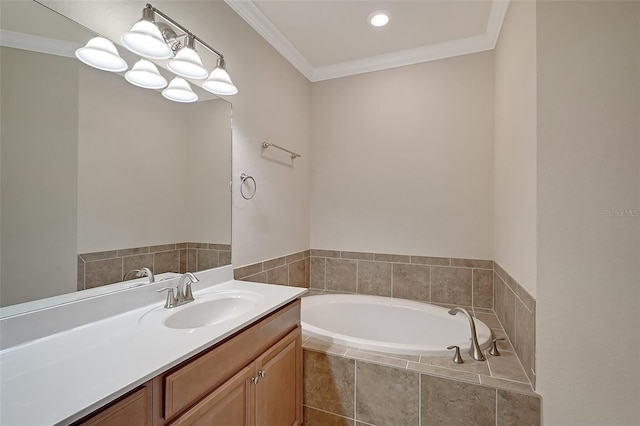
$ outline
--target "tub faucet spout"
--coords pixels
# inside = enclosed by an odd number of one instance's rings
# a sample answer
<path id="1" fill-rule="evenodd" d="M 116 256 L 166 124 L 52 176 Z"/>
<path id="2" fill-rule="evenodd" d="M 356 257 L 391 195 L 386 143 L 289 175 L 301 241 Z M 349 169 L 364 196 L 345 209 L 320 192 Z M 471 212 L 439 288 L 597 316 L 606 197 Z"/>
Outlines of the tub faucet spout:
<path id="1" fill-rule="evenodd" d="M 479 346 L 477 336 L 475 325 L 472 317 L 469 312 L 465 309 L 460 307 L 455 307 L 447 312 L 451 315 L 455 315 L 460 312 L 466 316 L 469 321 L 471 332 L 471 343 L 469 353 L 474 360 L 481 361 L 485 361 L 485 358 Z"/>

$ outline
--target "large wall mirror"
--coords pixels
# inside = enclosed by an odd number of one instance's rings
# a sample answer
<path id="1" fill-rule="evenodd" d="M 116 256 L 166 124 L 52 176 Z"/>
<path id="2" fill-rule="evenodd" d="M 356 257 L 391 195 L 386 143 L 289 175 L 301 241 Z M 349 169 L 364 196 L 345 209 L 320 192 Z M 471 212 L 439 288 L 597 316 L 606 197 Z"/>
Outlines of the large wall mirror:
<path id="1" fill-rule="evenodd" d="M 4 307 L 69 294 L 92 294 L 122 288 L 124 274 L 147 266 L 157 276 L 209 269 L 231 263 L 231 104 L 193 85 L 200 98 L 198 102 L 186 104 L 172 102 L 162 97 L 158 91 L 138 88 L 126 82 L 122 75 L 96 70 L 78 61 L 72 54 L 95 34 L 86 28 L 33 1 L 4 1 L 0 2 L 1 36 L 1 106 L 0 306 Z M 138 59 L 119 49 L 130 68 Z"/>

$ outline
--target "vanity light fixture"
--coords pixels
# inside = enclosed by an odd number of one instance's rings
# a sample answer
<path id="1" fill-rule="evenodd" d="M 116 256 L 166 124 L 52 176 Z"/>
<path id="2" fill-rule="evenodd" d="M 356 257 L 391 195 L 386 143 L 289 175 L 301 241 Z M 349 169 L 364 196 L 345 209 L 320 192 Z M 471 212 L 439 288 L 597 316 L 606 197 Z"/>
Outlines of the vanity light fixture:
<path id="1" fill-rule="evenodd" d="M 121 40 L 125 47 L 134 53 L 144 57 L 155 59 L 167 59 L 171 57 L 173 53 L 172 49 L 168 44 L 154 20 L 155 16 L 155 11 L 148 3 L 142 12 L 142 18 L 134 24 L 130 31 L 121 36 Z"/>
<path id="2" fill-rule="evenodd" d="M 162 95 L 166 98 L 173 101 L 177 102 L 186 103 L 194 102 L 198 100 L 198 96 L 191 88 L 191 87 L 187 81 L 180 77 L 175 77 L 169 84 L 167 88 L 162 91 Z"/>
<path id="3" fill-rule="evenodd" d="M 210 74 L 207 80 L 202 85 L 203 88 L 211 93 L 223 95 L 231 95 L 236 94 L 238 90 L 231 80 L 231 79 L 226 70 L 226 65 L 223 58 L 219 56 L 216 67 Z"/>
<path id="4" fill-rule="evenodd" d="M 114 44 L 109 39 L 98 36 L 89 40 L 85 46 L 80 48 L 75 51 L 75 55 L 79 60 L 88 65 L 101 70 L 113 72 L 121 72 L 128 68 L 127 64 L 120 56 Z"/>
<path id="5" fill-rule="evenodd" d="M 151 89 L 164 89 L 162 93 L 165 98 L 178 102 L 194 102 L 199 98 L 184 78 L 205 80 L 201 86 L 206 90 L 217 95 L 232 95 L 239 92 L 226 70 L 226 63 L 222 54 L 170 17 L 150 4 L 146 4 L 142 12 L 142 19 L 135 23 L 130 31 L 121 36 L 121 42 L 129 50 L 144 58 L 155 59 L 168 59 L 167 68 L 179 77 L 174 78 L 167 88 L 167 81 L 158 71 L 156 65 L 146 59 L 141 59 L 124 75 L 127 81 L 139 87 Z M 98 69 L 115 72 L 121 72 L 127 70 L 127 64 L 119 55 L 115 45 L 108 39 L 101 37 L 95 37 L 88 42 L 86 46 L 76 51 L 76 56 L 83 62 Z M 196 51 L 196 42 L 216 56 L 216 66 L 210 74 L 203 64 L 201 57 Z M 161 18 L 166 22 L 156 22 L 157 17 Z M 182 32 L 178 35 L 172 27 Z"/>
<path id="6" fill-rule="evenodd" d="M 159 72 L 154 63 L 144 59 L 140 59 L 133 67 L 132 69 L 125 73 L 124 77 L 128 82 L 141 88 L 154 89 L 164 89 L 167 85 L 167 81 Z"/>
<path id="7" fill-rule="evenodd" d="M 375 27 L 381 27 L 387 25 L 389 21 L 391 16 L 390 12 L 383 10 L 373 11 L 368 17 L 368 20 L 371 25 Z"/>
<path id="8" fill-rule="evenodd" d="M 187 34 L 186 45 L 179 50 L 173 59 L 168 62 L 167 67 L 178 76 L 197 79 L 206 79 L 209 73 L 203 66 L 201 58 L 195 50 L 195 37 Z"/>

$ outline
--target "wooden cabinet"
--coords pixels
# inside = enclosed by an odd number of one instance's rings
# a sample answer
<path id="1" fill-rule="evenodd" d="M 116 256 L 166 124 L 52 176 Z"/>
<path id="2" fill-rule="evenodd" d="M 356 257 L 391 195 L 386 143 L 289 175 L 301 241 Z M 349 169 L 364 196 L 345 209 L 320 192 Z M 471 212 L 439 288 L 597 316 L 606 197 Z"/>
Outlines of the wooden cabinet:
<path id="1" fill-rule="evenodd" d="M 300 301 L 296 300 L 213 347 L 191 358 L 75 424 L 79 425 L 122 426 L 184 426 L 188 425 L 225 426 L 300 426 L 302 422 L 302 346 L 300 322 Z"/>
<path id="2" fill-rule="evenodd" d="M 97 411 L 86 418 L 74 423 L 74 426 L 119 426 L 123 425 L 138 426 L 152 426 L 152 397 L 151 382 L 148 382 L 143 385 Z"/>
<path id="3" fill-rule="evenodd" d="M 301 335 L 299 327 L 292 331 L 248 366 L 231 378 L 170 424 L 174 426 L 208 425 L 241 426 L 298 426 L 302 424 L 302 388 Z"/>

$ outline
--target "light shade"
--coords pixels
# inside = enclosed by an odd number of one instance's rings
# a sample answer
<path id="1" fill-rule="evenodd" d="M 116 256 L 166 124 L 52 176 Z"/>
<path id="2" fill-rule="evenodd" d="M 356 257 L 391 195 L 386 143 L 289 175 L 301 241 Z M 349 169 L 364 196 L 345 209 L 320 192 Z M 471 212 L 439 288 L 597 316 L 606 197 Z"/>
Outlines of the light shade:
<path id="1" fill-rule="evenodd" d="M 160 31 L 154 22 L 143 19 L 135 23 L 129 32 L 122 35 L 121 40 L 124 46 L 131 51 L 141 56 L 154 59 L 169 59 L 172 55 L 172 51 L 170 47 L 165 41 Z"/>
<path id="2" fill-rule="evenodd" d="M 198 96 L 191 88 L 187 81 L 179 77 L 175 77 L 169 84 L 167 88 L 162 91 L 162 95 L 166 98 L 173 101 L 185 103 L 194 102 L 198 100 Z"/>
<path id="3" fill-rule="evenodd" d="M 161 89 L 167 86 L 167 81 L 159 72 L 156 66 L 151 62 L 141 58 L 133 67 L 131 70 L 126 73 L 124 77 L 130 83 L 139 87 L 150 89 Z"/>
<path id="4" fill-rule="evenodd" d="M 177 75 L 187 78 L 200 79 L 205 79 L 208 75 L 208 71 L 204 68 L 200 57 L 193 47 L 194 45 L 194 38 L 190 36 L 186 46 L 179 50 L 174 59 L 170 60 L 167 65 L 168 68 Z"/>
<path id="5" fill-rule="evenodd" d="M 223 58 L 218 58 L 218 64 L 214 70 L 210 74 L 207 80 L 202 85 L 203 88 L 208 91 L 217 95 L 232 95 L 237 93 L 238 91 L 237 87 L 233 83 L 229 75 L 225 69 L 225 62 Z"/>
<path id="6" fill-rule="evenodd" d="M 75 51 L 75 55 L 79 60 L 88 65 L 101 70 L 113 72 L 120 72 L 127 69 L 127 63 L 120 57 L 114 44 L 108 39 L 101 37 L 94 37 L 88 41 L 85 47 L 80 48 Z"/>

